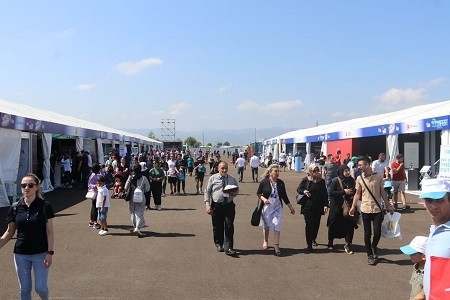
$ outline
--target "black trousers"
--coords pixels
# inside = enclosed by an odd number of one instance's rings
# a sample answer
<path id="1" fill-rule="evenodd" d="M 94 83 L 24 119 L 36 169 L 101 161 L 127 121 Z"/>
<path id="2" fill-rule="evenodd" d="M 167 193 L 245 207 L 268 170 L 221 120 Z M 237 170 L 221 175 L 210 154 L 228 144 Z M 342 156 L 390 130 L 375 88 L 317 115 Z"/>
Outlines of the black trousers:
<path id="1" fill-rule="evenodd" d="M 381 235 L 381 227 L 384 217 L 383 213 L 362 213 L 362 217 L 364 230 L 364 241 L 366 249 L 367 255 L 373 255 L 372 247 L 376 248 L 379 242 Z M 372 232 L 372 223 L 373 225 L 373 239 L 371 242 Z"/>
<path id="2" fill-rule="evenodd" d="M 253 167 L 251 168 L 252 174 L 252 178 L 253 182 L 255 179 L 257 182 L 258 178 L 258 167 L 254 168 Z"/>
<path id="3" fill-rule="evenodd" d="M 151 194 L 153 195 L 154 204 L 157 205 L 161 205 L 162 186 L 162 183 L 160 182 L 152 182 L 150 185 Z"/>
<path id="4" fill-rule="evenodd" d="M 212 219 L 214 242 L 216 244 L 223 245 L 225 249 L 233 249 L 234 245 L 233 237 L 234 233 L 235 206 L 234 201 L 223 205 L 212 202 L 211 206 L 212 212 Z"/>
<path id="5" fill-rule="evenodd" d="M 144 193 L 145 199 L 146 208 L 147 207 L 151 206 L 150 205 L 151 196 L 152 194 L 150 189 L 148 192 Z"/>
<path id="6" fill-rule="evenodd" d="M 90 219 L 91 221 L 95 221 L 96 222 L 98 218 L 98 208 L 96 206 L 96 199 L 92 199 L 91 210 L 90 215 Z"/>
<path id="7" fill-rule="evenodd" d="M 312 246 L 312 242 L 317 239 L 318 232 L 319 230 L 322 213 L 320 212 L 308 210 L 304 210 L 303 212 L 305 223 L 305 233 L 307 245 L 310 249 Z"/>

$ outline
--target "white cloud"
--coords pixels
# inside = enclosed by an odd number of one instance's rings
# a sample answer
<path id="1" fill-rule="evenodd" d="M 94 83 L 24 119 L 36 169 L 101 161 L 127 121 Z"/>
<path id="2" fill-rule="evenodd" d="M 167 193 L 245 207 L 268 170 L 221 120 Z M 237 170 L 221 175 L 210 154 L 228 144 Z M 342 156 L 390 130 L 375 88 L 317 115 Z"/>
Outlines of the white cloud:
<path id="1" fill-rule="evenodd" d="M 95 84 L 81 84 L 77 86 L 77 89 L 80 90 L 84 91 L 89 90 L 91 90 L 95 88 Z"/>
<path id="2" fill-rule="evenodd" d="M 379 101 L 383 104 L 393 106 L 401 104 L 409 104 L 422 101 L 428 99 L 428 95 L 426 93 L 426 89 L 422 88 L 414 89 L 409 88 L 405 89 L 392 88 L 380 95 L 374 98 L 381 100 Z"/>
<path id="3" fill-rule="evenodd" d="M 160 116 L 164 115 L 165 111 L 164 113 L 164 110 L 155 110 L 151 113 L 156 116 Z"/>
<path id="4" fill-rule="evenodd" d="M 225 92 L 229 90 L 230 89 L 232 85 L 231 84 L 227 84 L 227 85 L 220 87 L 216 90 L 216 93 L 220 94 Z"/>
<path id="5" fill-rule="evenodd" d="M 28 94 L 26 92 L 22 91 L 18 92 L 17 91 L 17 95 L 23 97 L 21 96 L 25 96 Z"/>
<path id="6" fill-rule="evenodd" d="M 168 107 L 167 110 L 153 110 L 152 115 L 155 116 L 163 117 L 174 116 L 178 116 L 183 115 L 184 112 L 192 107 L 193 106 L 189 104 L 184 102 L 180 102 L 182 103 L 175 104 Z"/>
<path id="7" fill-rule="evenodd" d="M 258 110 L 270 112 L 275 113 L 285 111 L 287 111 L 295 107 L 301 106 L 304 103 L 300 100 L 284 101 L 275 102 L 264 104 L 260 104 L 254 101 L 250 100 L 246 100 L 238 105 L 238 109 L 242 111 L 249 110 Z"/>
<path id="8" fill-rule="evenodd" d="M 159 58 L 147 58 L 142 60 L 134 62 L 132 61 L 127 61 L 116 64 L 114 68 L 119 72 L 126 75 L 132 75 L 137 74 L 152 66 L 161 65 L 163 62 L 163 60 Z"/>
<path id="9" fill-rule="evenodd" d="M 342 112 L 335 112 L 331 114 L 331 117 L 334 118 L 339 118 L 344 116 L 346 114 Z"/>
<path id="10" fill-rule="evenodd" d="M 58 37 L 64 39 L 68 39 L 75 35 L 76 33 L 76 29 L 72 28 L 65 29 L 58 33 L 57 34 Z"/>
<path id="11" fill-rule="evenodd" d="M 169 106 L 168 112 L 172 115 L 176 116 L 180 115 L 186 110 L 192 107 L 190 104 L 183 102 L 177 104 Z"/>
<path id="12" fill-rule="evenodd" d="M 431 81 L 430 80 L 426 86 L 431 87 L 437 86 L 442 84 L 443 82 L 444 84 L 445 78 L 441 77 L 433 79 Z"/>

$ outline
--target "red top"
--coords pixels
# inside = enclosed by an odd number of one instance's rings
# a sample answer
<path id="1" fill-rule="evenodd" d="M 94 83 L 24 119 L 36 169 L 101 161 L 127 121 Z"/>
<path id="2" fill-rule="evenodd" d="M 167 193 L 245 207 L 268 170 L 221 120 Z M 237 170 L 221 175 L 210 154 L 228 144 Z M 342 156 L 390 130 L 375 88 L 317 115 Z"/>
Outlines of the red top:
<path id="1" fill-rule="evenodd" d="M 391 164 L 392 174 L 393 172 L 392 179 L 394 181 L 402 181 L 406 180 L 406 176 L 404 166 L 404 164 L 402 165 L 398 171 L 399 172 L 394 171 L 397 170 L 401 164 L 395 161 Z"/>

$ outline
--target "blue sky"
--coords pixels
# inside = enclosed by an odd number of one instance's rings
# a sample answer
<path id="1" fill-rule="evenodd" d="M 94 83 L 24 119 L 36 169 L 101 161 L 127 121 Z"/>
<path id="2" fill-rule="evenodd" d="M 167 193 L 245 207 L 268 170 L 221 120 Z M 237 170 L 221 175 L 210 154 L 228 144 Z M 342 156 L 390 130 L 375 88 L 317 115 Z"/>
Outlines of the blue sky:
<path id="1" fill-rule="evenodd" d="M 254 128 L 260 129 L 280 126 L 289 130 L 312 127 L 317 122 L 324 124 L 450 99 L 450 1 L 352 1 L 169 1 L 4 1 L 0 7 L 0 99 L 25 104 L 118 128 L 161 128 L 161 119 L 174 119 L 178 130 Z"/>

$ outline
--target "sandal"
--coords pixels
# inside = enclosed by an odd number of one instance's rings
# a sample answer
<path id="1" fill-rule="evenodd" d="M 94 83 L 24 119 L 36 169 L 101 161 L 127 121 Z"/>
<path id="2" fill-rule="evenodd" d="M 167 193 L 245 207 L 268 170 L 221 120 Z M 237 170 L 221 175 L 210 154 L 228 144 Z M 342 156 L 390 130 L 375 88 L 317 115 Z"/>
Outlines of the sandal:
<path id="1" fill-rule="evenodd" d="M 264 241 L 262 247 L 264 250 L 268 249 L 268 241 Z"/>
<path id="2" fill-rule="evenodd" d="M 279 246 L 279 244 L 274 244 L 275 255 L 277 256 L 281 256 L 281 252 Z"/>

